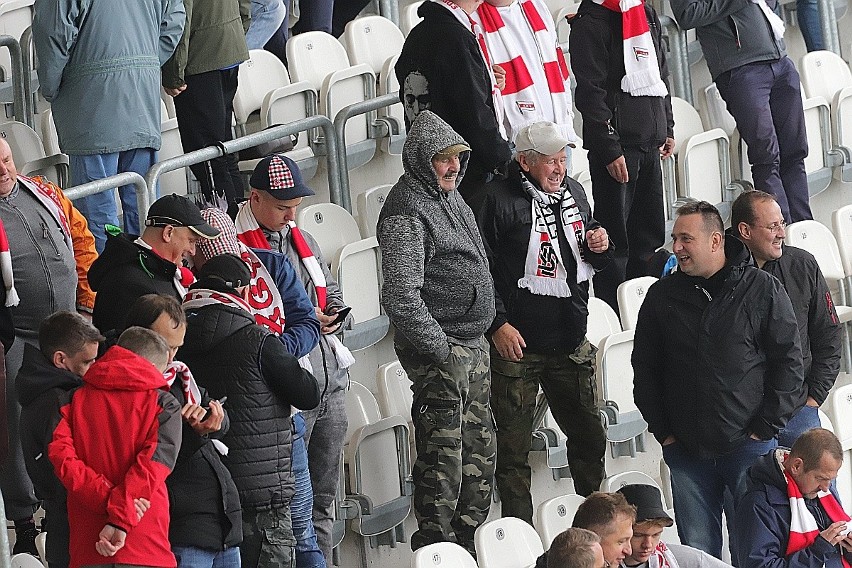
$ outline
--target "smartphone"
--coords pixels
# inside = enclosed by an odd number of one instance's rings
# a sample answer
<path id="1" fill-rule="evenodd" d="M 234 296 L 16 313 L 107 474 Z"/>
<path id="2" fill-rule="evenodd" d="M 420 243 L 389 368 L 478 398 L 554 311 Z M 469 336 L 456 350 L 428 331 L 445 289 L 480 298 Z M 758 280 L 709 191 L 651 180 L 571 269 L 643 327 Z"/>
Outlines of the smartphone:
<path id="1" fill-rule="evenodd" d="M 326 326 L 331 327 L 336 325 L 342 323 L 351 311 L 351 306 L 345 306 L 337 311 L 335 314 L 328 314 L 331 315 L 336 315 L 335 319 Z"/>
<path id="2" fill-rule="evenodd" d="M 204 422 L 208 417 L 210 412 L 209 408 L 205 407 L 205 413 L 200 421 L 200 422 Z M 222 398 L 218 400 L 221 406 L 225 406 L 224 405 L 228 398 L 227 396 L 223 396 Z"/>

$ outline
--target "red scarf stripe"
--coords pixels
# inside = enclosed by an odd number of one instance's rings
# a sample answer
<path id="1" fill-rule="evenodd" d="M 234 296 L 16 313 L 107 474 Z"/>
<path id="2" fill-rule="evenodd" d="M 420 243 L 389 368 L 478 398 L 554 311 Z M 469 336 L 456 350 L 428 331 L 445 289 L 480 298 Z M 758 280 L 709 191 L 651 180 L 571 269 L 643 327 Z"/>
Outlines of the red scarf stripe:
<path id="1" fill-rule="evenodd" d="M 554 61 L 552 62 L 545 62 L 543 65 L 549 88 L 552 93 L 565 92 L 565 79 L 563 78 L 562 71 L 560 68 L 559 62 Z"/>
<path id="2" fill-rule="evenodd" d="M 258 228 L 253 230 L 248 231 L 238 234 L 238 239 L 248 247 L 268 250 L 271 248 L 261 228 Z"/>
<path id="3" fill-rule="evenodd" d="M 530 73 L 521 55 L 509 61 L 498 64 L 506 71 L 506 83 L 505 87 L 502 91 L 503 95 L 513 94 L 533 85 L 533 81 Z"/>
<path id="4" fill-rule="evenodd" d="M 504 27 L 505 24 L 500 14 L 496 9 L 482 9 L 478 10 L 482 22 L 482 26 L 485 33 L 493 33 Z M 481 5 L 485 6 L 486 4 Z"/>
<path id="5" fill-rule="evenodd" d="M 570 72 L 562 50 L 558 45 L 556 48 L 556 59 L 559 65 L 560 70 L 562 74 L 563 79 L 566 80 L 570 77 Z M 563 88 L 564 91 L 564 85 Z"/>
<path id="6" fill-rule="evenodd" d="M 623 23 L 623 38 L 630 38 L 639 36 L 649 32 L 649 27 L 645 13 L 645 9 L 643 3 L 631 8 L 624 14 Z"/>
<path id="7" fill-rule="evenodd" d="M 546 26 L 544 22 L 532 2 L 526 1 L 521 4 L 521 6 L 533 31 L 538 32 L 546 30 Z"/>

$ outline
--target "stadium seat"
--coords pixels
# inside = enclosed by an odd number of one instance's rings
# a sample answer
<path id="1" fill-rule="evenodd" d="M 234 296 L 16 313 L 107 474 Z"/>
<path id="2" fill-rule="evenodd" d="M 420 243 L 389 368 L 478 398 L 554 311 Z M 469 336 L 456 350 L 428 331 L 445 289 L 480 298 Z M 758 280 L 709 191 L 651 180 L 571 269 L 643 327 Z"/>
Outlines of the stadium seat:
<path id="1" fill-rule="evenodd" d="M 26 29 L 31 27 L 33 19 L 33 6 L 36 0 L 7 0 L 0 3 L 0 35 L 8 35 L 19 41 Z M 0 50 L 0 68 L 2 68 L 2 81 L 6 82 L 11 80 L 11 58 L 9 50 L 6 47 Z"/>
<path id="2" fill-rule="evenodd" d="M 541 540 L 533 527 L 521 520 L 513 517 L 505 517 L 484 523 L 475 532 L 475 546 L 479 568 L 527 568 L 535 565 L 537 559 L 544 551 Z"/>
<path id="3" fill-rule="evenodd" d="M 747 146 L 740 136 L 734 117 L 728 112 L 726 102 L 722 98 L 715 83 L 711 83 L 703 90 L 706 124 L 711 128 L 721 128 L 727 135 L 730 141 L 730 147 L 731 173 L 733 178 L 738 180 L 752 182 L 751 168 L 747 156 Z"/>
<path id="4" fill-rule="evenodd" d="M 554 538 L 572 525 L 573 518 L 579 505 L 586 501 L 583 496 L 575 494 L 568 494 L 548 500 L 540 504 L 536 512 L 534 525 L 545 549 L 549 549 Z"/>
<path id="5" fill-rule="evenodd" d="M 447 542 L 440 542 L 431 544 L 416 550 L 412 556 L 411 563 L 411 568 L 478 568 L 476 561 L 465 549 L 455 543 Z"/>
<path id="6" fill-rule="evenodd" d="M 834 235 L 837 243 L 845 277 L 847 291 L 852 291 L 852 204 L 841 207 L 832 213 L 832 222 Z"/>
<path id="7" fill-rule="evenodd" d="M 17 121 L 11 121 L 0 124 L 0 137 L 4 138 L 10 147 L 19 173 L 25 175 L 41 175 L 63 188 L 67 187 L 69 176 L 69 160 L 67 155 L 61 154 L 47 155 L 43 144 L 37 133 L 27 125 Z"/>
<path id="8" fill-rule="evenodd" d="M 633 346 L 634 330 L 628 330 L 605 337 L 598 348 L 597 358 L 596 379 L 605 400 L 602 412 L 605 419 L 607 438 L 610 443 L 611 454 L 614 458 L 627 455 L 635 457 L 636 453 L 645 450 L 644 437 L 648 425 L 642 417 L 633 400 L 633 371 L 631 361 Z"/>
<path id="9" fill-rule="evenodd" d="M 403 522 L 410 512 L 412 488 L 409 472 L 410 466 L 408 425 L 401 416 L 381 418 L 377 402 L 370 391 L 359 383 L 352 380 L 346 398 L 346 410 L 349 426 L 347 433 L 347 442 L 344 448 L 345 462 L 348 467 L 348 489 L 345 503 L 350 512 L 350 527 L 359 534 L 369 538 L 372 547 L 382 543 L 394 544 L 404 539 Z"/>
<path id="10" fill-rule="evenodd" d="M 399 361 L 395 360 L 380 366 L 377 372 L 378 396 L 379 404 L 385 417 L 397 415 L 402 416 L 411 424 L 411 412 L 413 401 L 413 394 L 411 388 L 412 383 Z"/>
<path id="11" fill-rule="evenodd" d="M 41 114 L 40 134 L 46 154 L 51 155 L 62 153 L 58 141 L 58 135 L 53 117 L 51 108 L 46 108 Z"/>
<path id="12" fill-rule="evenodd" d="M 361 233 L 365 237 L 376 236 L 376 227 L 381 209 L 388 193 L 394 184 L 384 184 L 368 189 L 364 192 L 358 195 L 356 202 L 358 221 Z"/>
<path id="13" fill-rule="evenodd" d="M 534 429 L 531 451 L 545 451 L 546 465 L 550 470 L 554 481 L 572 477 L 568 466 L 567 437 L 561 429 L 553 416 L 543 391 L 539 390 L 537 397 L 533 418 Z"/>
<path id="14" fill-rule="evenodd" d="M 658 278 L 647 276 L 627 280 L 619 285 L 617 291 L 617 299 L 619 308 L 621 323 L 624 330 L 630 330 L 635 328 L 638 317 L 639 311 L 650 286 L 657 282 Z"/>
<path id="15" fill-rule="evenodd" d="M 819 97 L 811 97 L 803 99 L 808 146 L 808 155 L 805 159 L 805 168 L 808 178 L 808 190 L 811 197 L 818 194 L 827 189 L 832 179 L 833 170 L 830 153 L 833 147 L 831 137 L 830 107 L 826 99 Z"/>
<path id="16" fill-rule="evenodd" d="M 600 299 L 595 297 L 590 297 L 588 303 L 588 309 L 589 313 L 587 321 L 587 329 L 586 336 L 589 341 L 597 347 L 605 337 L 623 331 L 617 314 L 607 303 Z"/>
<path id="17" fill-rule="evenodd" d="M 166 106 L 167 112 L 169 118 L 176 118 L 176 112 L 173 97 L 167 94 L 161 86 L 161 99 Z"/>
<path id="18" fill-rule="evenodd" d="M 46 558 L 45 548 L 47 532 L 43 531 L 38 534 L 35 539 L 36 548 L 39 554 L 39 557 L 42 563 L 45 567 L 49 565 Z"/>
<path id="19" fill-rule="evenodd" d="M 390 320 L 382 311 L 380 303 L 380 275 L 379 246 L 375 236 L 347 244 L 341 248 L 333 266 L 333 272 L 336 276 L 345 303 L 352 308 L 353 323 L 351 328 L 344 330 L 343 342 L 351 350 L 365 349 L 379 342 L 387 333 L 390 327 Z"/>
<path id="20" fill-rule="evenodd" d="M 354 219 L 350 213 L 338 205 L 330 203 L 317 203 L 299 209 L 297 216 L 297 225 L 303 230 L 311 234 L 319 245 L 327 263 L 331 264 L 337 257 L 341 249 L 347 244 L 361 240 L 362 236 Z"/>
<path id="21" fill-rule="evenodd" d="M 831 120 L 831 130 L 834 150 L 838 152 L 837 158 L 842 161 L 838 177 L 844 181 L 852 181 L 852 119 L 852 71 L 847 63 L 838 55 L 830 51 L 814 51 L 803 56 L 800 63 L 801 77 L 805 95 L 809 97 L 822 97 L 830 104 Z"/>
<path id="22" fill-rule="evenodd" d="M 161 146 L 158 152 L 158 161 L 163 161 L 184 154 L 177 118 L 169 117 L 166 103 L 162 101 Z M 163 195 L 174 193 L 185 196 L 188 192 L 188 170 L 184 167 L 161 174 L 159 181 L 159 193 Z"/>
<path id="23" fill-rule="evenodd" d="M 40 560 L 30 554 L 24 553 L 20 553 L 12 556 L 10 562 L 10 568 L 44 568 L 44 566 Z"/>
<path id="24" fill-rule="evenodd" d="M 660 489 L 660 487 L 656 480 L 646 474 L 639 471 L 626 471 L 606 477 L 602 482 L 600 487 L 600 491 L 605 492 L 614 492 L 627 485 L 632 485 L 639 484 L 650 485 Z"/>
<path id="25" fill-rule="evenodd" d="M 852 384 L 837 387 L 830 393 L 823 406 L 827 415 L 834 425 L 834 432 L 840 441 L 844 454 L 843 464 L 836 482 L 841 498 L 841 502 L 852 502 Z"/>
<path id="26" fill-rule="evenodd" d="M 422 4 L 422 0 L 408 5 L 401 11 L 400 26 L 401 30 L 406 37 L 409 33 L 422 19 L 417 13 L 417 11 Z"/>
<path id="27" fill-rule="evenodd" d="M 577 14 L 579 7 L 579 3 L 568 2 L 567 5 L 563 5 L 558 11 L 552 14 L 556 26 L 557 38 L 563 52 L 568 53 L 570 40 L 570 25 L 567 18 Z"/>
<path id="28" fill-rule="evenodd" d="M 293 36 L 287 41 L 286 50 L 291 77 L 297 81 L 305 81 L 319 93 L 319 113 L 326 116 L 333 121 L 342 108 L 374 98 L 376 91 L 376 76 L 368 65 L 351 65 L 346 50 L 336 38 L 326 32 L 312 31 Z M 351 117 L 346 123 L 345 142 L 348 169 L 354 169 L 369 162 L 375 154 L 376 144 L 373 138 L 373 118 L 376 113 L 369 112 L 363 115 Z"/>

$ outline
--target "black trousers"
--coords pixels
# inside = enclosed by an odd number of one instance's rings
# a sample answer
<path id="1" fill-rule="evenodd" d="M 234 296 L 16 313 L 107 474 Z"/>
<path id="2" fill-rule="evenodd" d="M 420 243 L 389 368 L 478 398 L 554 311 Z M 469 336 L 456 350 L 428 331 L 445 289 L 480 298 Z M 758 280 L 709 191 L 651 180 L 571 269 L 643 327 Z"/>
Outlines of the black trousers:
<path id="1" fill-rule="evenodd" d="M 233 100 L 237 87 L 238 67 L 186 76 L 187 89 L 174 99 L 177 118 L 184 151 L 189 152 L 232 139 Z M 208 205 L 235 210 L 237 201 L 243 197 L 245 190 L 239 171 L 237 157 L 233 155 L 226 155 L 190 167 L 195 177 L 199 180 L 204 198 Z"/>
<path id="2" fill-rule="evenodd" d="M 612 261 L 607 268 L 597 273 L 593 280 L 595 296 L 604 300 L 618 312 L 617 297 L 617 288 L 623 281 L 647 274 L 647 262 L 656 249 L 664 244 L 665 234 L 665 219 L 660 154 L 657 148 L 647 150 L 630 146 L 622 148 L 628 170 L 629 182 L 621 184 L 610 176 L 604 163 L 590 152 L 589 162 L 594 202 L 594 216 L 608 232 L 610 243 L 615 246 Z"/>

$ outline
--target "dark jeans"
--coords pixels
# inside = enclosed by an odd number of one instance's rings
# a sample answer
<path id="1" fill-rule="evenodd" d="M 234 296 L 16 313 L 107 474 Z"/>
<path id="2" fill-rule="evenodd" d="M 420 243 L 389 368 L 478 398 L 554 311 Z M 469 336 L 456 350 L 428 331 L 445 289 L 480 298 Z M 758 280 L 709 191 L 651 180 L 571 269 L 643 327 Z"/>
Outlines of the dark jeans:
<path id="1" fill-rule="evenodd" d="M 555 420 L 567 437 L 568 459 L 576 493 L 586 496 L 598 490 L 604 477 L 604 455 L 606 448 L 606 436 L 601 421 L 595 386 L 595 348 L 586 340 L 573 352 L 562 352 L 550 355 L 526 353 L 520 362 L 504 360 L 493 348 L 491 354 L 492 387 L 491 400 L 497 428 L 497 447 L 496 480 L 501 499 L 502 517 L 513 516 L 532 524 L 533 508 L 530 491 L 531 483 L 531 470 L 528 464 L 528 455 L 531 447 L 533 420 L 539 384 L 543 390 Z"/>
<path id="2" fill-rule="evenodd" d="M 623 184 L 616 181 L 608 172 L 605 164 L 593 152 L 588 155 L 594 202 L 594 216 L 608 232 L 610 242 L 614 247 L 612 262 L 594 276 L 594 295 L 605 301 L 618 313 L 617 288 L 625 280 L 647 275 L 649 259 L 665 241 L 665 216 L 659 148 L 644 150 L 638 147 L 626 146 L 623 150 L 630 180 Z"/>
<path id="3" fill-rule="evenodd" d="M 238 67 L 185 76 L 187 89 L 173 99 L 184 151 L 189 152 L 232 139 L 233 100 L 237 88 Z M 243 198 L 245 190 L 239 171 L 237 157 L 232 153 L 189 167 L 200 183 L 206 205 L 232 209 L 235 213 L 237 200 Z"/>
<path id="4" fill-rule="evenodd" d="M 785 427 L 780 430 L 776 437 L 779 446 L 791 448 L 793 444 L 800 435 L 808 430 L 821 427 L 818 407 L 814 407 L 803 405 L 791 418 Z"/>
<path id="5" fill-rule="evenodd" d="M 299 18 L 292 28 L 292 35 L 310 31 L 320 31 L 328 33 L 332 33 L 332 16 L 334 8 L 335 0 L 299 0 Z M 286 43 L 291 34 L 290 25 L 290 12 L 288 8 L 287 14 L 278 30 L 274 33 L 264 47 L 264 49 L 276 55 L 286 66 Z"/>
<path id="6" fill-rule="evenodd" d="M 817 0 L 797 0 L 796 5 L 797 20 L 807 48 L 808 52 L 826 49 L 822 36 L 822 31 Z"/>
<path id="7" fill-rule="evenodd" d="M 778 60 L 753 63 L 733 69 L 716 77 L 717 87 L 729 111 L 736 120 L 738 131 L 747 145 L 755 188 L 772 194 L 776 197 L 785 219 L 789 222 L 812 219 L 804 161 L 808 154 L 808 145 L 800 85 L 800 77 L 791 60 L 785 56 Z"/>

